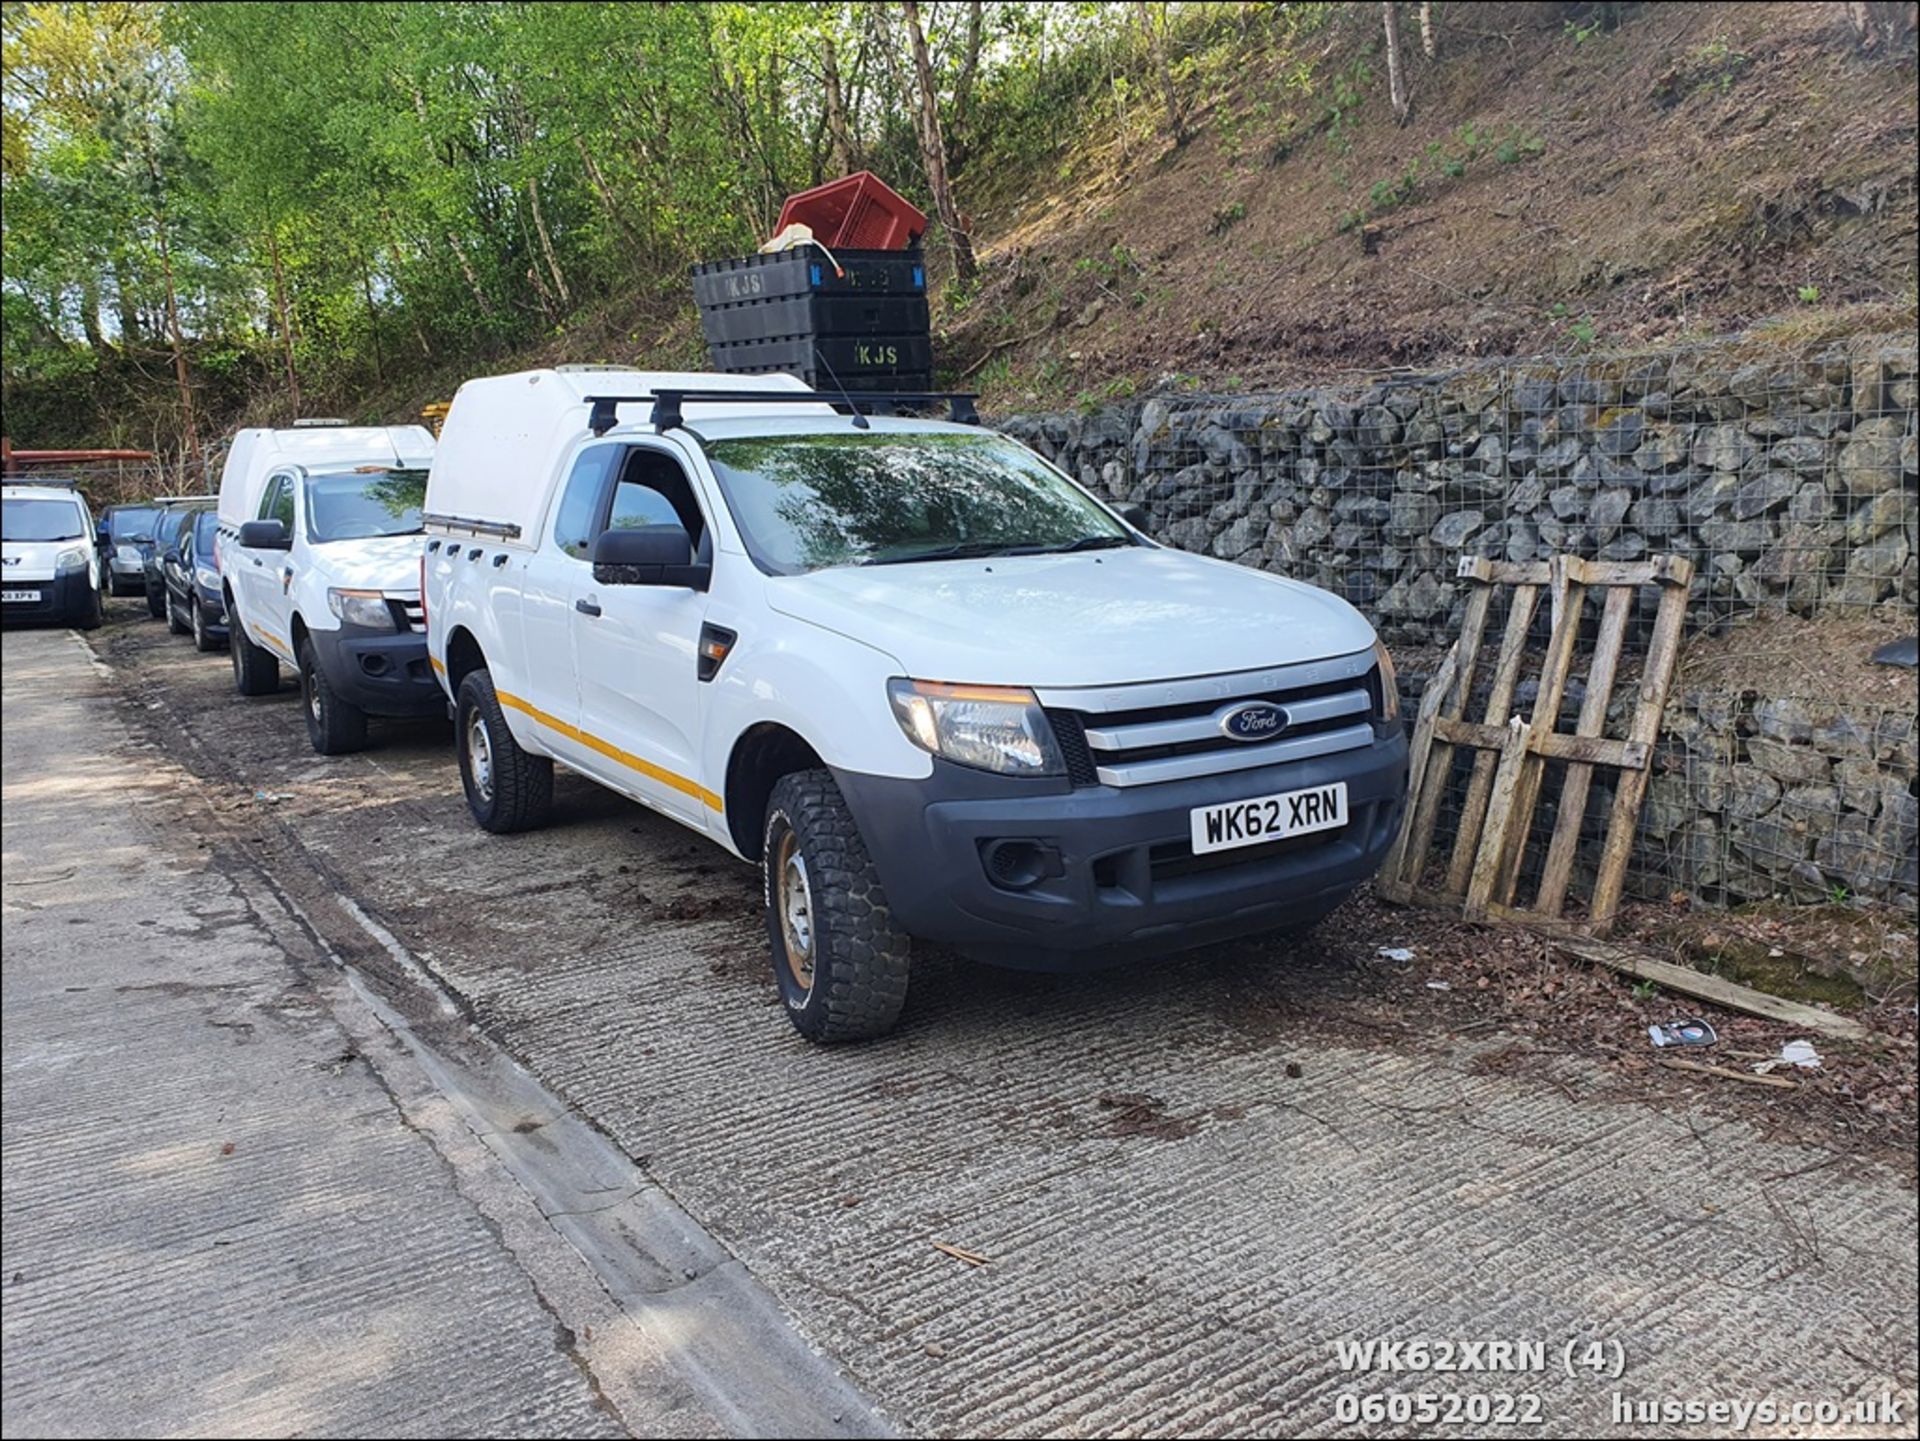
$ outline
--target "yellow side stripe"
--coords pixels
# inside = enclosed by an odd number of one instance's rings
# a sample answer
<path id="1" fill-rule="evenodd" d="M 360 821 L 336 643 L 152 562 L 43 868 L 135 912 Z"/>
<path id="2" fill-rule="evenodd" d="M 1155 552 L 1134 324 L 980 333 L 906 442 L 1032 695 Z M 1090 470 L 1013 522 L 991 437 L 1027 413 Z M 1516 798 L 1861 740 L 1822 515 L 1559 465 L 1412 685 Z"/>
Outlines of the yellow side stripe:
<path id="1" fill-rule="evenodd" d="M 429 656 L 430 666 L 437 672 L 443 675 L 447 673 L 446 664 L 436 657 Z"/>
<path id="2" fill-rule="evenodd" d="M 284 658 L 288 658 L 291 662 L 291 654 L 286 641 L 272 632 L 256 625 L 255 630 L 261 640 L 267 642 L 270 648 L 275 650 Z"/>
<path id="3" fill-rule="evenodd" d="M 579 743 L 672 789 L 697 799 L 710 809 L 718 812 L 724 810 L 721 796 L 690 780 L 612 745 L 539 709 L 523 699 L 496 689 L 496 697 L 501 705 L 517 710 L 542 725 Z"/>

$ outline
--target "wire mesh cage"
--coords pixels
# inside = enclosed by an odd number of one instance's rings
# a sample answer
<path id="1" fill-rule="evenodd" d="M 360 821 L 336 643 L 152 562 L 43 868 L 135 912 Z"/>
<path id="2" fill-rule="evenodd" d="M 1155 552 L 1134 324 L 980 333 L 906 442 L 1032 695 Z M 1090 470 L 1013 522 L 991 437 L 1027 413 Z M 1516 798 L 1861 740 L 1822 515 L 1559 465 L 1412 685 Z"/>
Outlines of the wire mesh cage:
<path id="1" fill-rule="evenodd" d="M 1397 650 L 1411 701 L 1460 628 L 1465 592 L 1456 575 L 1463 555 L 1521 564 L 1565 554 L 1608 563 L 1681 556 L 1693 564 L 1682 664 L 1661 733 L 1628 886 L 1647 896 L 1680 889 L 1714 900 L 1864 896 L 1912 905 L 1915 894 L 1915 677 L 1870 662 L 1879 645 L 1913 635 L 1920 592 L 1920 478 L 1916 474 L 1916 345 L 1909 335 L 1793 347 L 1747 340 L 1660 351 L 1505 362 L 1320 389 L 1253 395 L 1164 394 L 1086 414 L 1011 417 L 1001 422 L 1103 497 L 1145 509 L 1151 533 L 1167 544 L 1310 582 L 1346 597 Z M 1557 773 L 1549 770 L 1535 832 L 1553 827 Z M 1596 821 L 1611 798 L 1596 779 L 1585 804 Z M 1582 825 L 1582 855 L 1598 844 L 1598 828 Z M 1654 608 L 1641 604 L 1628 656 Z M 1589 646 L 1599 621 L 1587 615 L 1580 636 Z"/>

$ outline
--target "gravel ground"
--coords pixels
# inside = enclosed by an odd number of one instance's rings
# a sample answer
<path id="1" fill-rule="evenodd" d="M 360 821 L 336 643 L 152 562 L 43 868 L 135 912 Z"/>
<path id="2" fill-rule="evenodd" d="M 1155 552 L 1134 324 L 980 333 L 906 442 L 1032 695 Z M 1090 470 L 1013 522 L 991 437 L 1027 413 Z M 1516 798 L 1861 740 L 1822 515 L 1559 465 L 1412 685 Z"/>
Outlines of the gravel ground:
<path id="1" fill-rule="evenodd" d="M 147 743 L 193 776 L 184 812 L 206 847 L 246 847 L 315 916 L 349 898 L 440 979 L 474 1022 L 625 1150 L 777 1294 L 805 1331 L 906 1431 L 954 1434 L 1339 1434 L 1381 1429 L 1346 1419 L 1355 1398 L 1409 1392 L 1538 1395 L 1542 1435 L 1647 1434 L 1613 1419 L 1612 1398 L 1824 1399 L 1916 1391 L 1916 1224 L 1909 1090 L 1890 1121 L 1825 1080 L 1788 1093 L 1660 1072 L 1645 1062 L 1644 1019 L 1674 1006 L 1549 959 L 1537 945 L 1360 902 L 1293 947 L 1253 943 L 1072 979 L 1000 972 L 940 953 L 921 958 L 900 1032 L 864 1048 L 817 1050 L 790 1033 L 768 977 L 754 874 L 693 836 L 576 778 L 561 778 L 553 827 L 521 838 L 486 837 L 466 817 L 444 725 L 378 727 L 375 750 L 331 761 L 309 752 L 292 691 L 253 703 L 233 696 L 227 666 L 120 612 L 95 641 Z M 1343 1370 L 1335 1343 L 1372 1337 L 1543 1342 L 1547 1371 L 1492 1376 Z M 425 1029 L 437 1024 L 430 998 L 365 936 L 338 945 Z M 1619 1342 L 1627 1370 L 1619 1382 L 1568 1376 L 1557 1359 L 1572 1338 Z M 1886 1049 L 1832 1059 L 1832 1074 L 1911 1063 L 1912 1031 Z"/>

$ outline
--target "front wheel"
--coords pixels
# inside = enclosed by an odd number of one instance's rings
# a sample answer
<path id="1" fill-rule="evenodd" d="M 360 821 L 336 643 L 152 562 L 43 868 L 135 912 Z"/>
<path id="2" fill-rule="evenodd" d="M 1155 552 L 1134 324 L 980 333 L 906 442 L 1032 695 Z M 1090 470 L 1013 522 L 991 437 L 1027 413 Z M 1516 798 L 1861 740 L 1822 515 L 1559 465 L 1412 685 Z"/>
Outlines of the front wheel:
<path id="1" fill-rule="evenodd" d="M 852 815 L 829 771 L 816 769 L 783 776 L 772 792 L 765 823 L 762 863 L 768 932 L 775 978 L 790 1021 L 808 1040 L 833 1043 L 881 1036 L 894 1026 L 906 1000 L 912 941 L 893 920 L 876 871 Z"/>
<path id="2" fill-rule="evenodd" d="M 302 643 L 298 652 L 299 680 L 307 731 L 314 750 L 323 755 L 345 754 L 365 748 L 368 736 L 368 717 L 362 709 L 342 699 L 335 693 L 318 664 L 314 644 L 309 640 Z"/>
<path id="3" fill-rule="evenodd" d="M 178 607 L 173 602 L 171 592 L 167 592 L 166 601 L 166 616 L 169 633 L 175 636 L 186 635 L 190 629 L 188 622 L 181 617 Z"/>
<path id="4" fill-rule="evenodd" d="M 481 668 L 466 675 L 459 685 L 456 706 L 456 749 L 466 800 L 477 823 L 490 832 L 503 834 L 539 828 L 546 823 L 552 807 L 553 761 L 524 750 L 511 735 L 488 672 Z"/>
<path id="5" fill-rule="evenodd" d="M 204 613 L 204 607 L 196 597 L 189 604 L 190 624 L 193 641 L 196 651 L 209 654 L 217 648 L 218 642 L 208 629 Z"/>
<path id="6" fill-rule="evenodd" d="M 279 683 L 279 661 L 273 654 L 251 641 L 237 614 L 229 611 L 230 656 L 233 668 L 236 691 L 242 696 L 256 697 L 276 693 Z"/>
<path id="7" fill-rule="evenodd" d="M 75 624 L 79 630 L 90 631 L 98 629 L 103 622 L 105 605 L 101 590 L 96 588 L 91 588 Z"/>
<path id="8" fill-rule="evenodd" d="M 149 584 L 146 589 L 146 595 L 148 610 L 150 617 L 158 619 L 165 618 L 167 613 L 166 595 L 164 589 L 157 590 Z"/>

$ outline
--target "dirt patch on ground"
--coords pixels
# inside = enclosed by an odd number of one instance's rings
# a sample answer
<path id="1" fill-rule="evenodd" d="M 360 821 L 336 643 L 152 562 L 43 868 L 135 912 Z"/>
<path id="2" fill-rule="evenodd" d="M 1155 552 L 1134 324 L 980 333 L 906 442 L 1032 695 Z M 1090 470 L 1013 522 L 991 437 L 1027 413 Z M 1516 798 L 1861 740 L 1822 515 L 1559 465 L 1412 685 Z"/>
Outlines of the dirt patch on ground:
<path id="1" fill-rule="evenodd" d="M 1411 974 L 1449 1004 L 1471 1013 L 1464 1026 L 1495 1027 L 1524 1039 L 1479 1062 L 1508 1071 L 1548 1059 L 1582 1058 L 1590 1063 L 1589 1081 L 1611 1090 L 1626 1087 L 1671 1104 L 1696 1101 L 1716 1111 L 1747 1116 L 1772 1135 L 1812 1140 L 1835 1148 L 1909 1155 L 1920 1134 L 1916 1111 L 1916 1032 L 1912 995 L 1867 997 L 1863 1006 L 1842 1007 L 1878 1035 L 1873 1042 L 1851 1043 L 1725 1009 L 1571 959 L 1540 934 L 1513 927 L 1481 927 L 1431 912 L 1389 912 L 1410 918 Z M 1812 1038 L 1822 1058 L 1819 1070 L 1791 1072 L 1795 1089 L 1768 1089 L 1711 1076 L 1682 1074 L 1663 1068 L 1647 1027 L 1694 1015 L 1709 1020 L 1720 1038 L 1714 1046 L 1686 1053 L 1688 1058 L 1743 1072 L 1777 1054 L 1787 1041 Z M 1802 931 L 1806 915 L 1778 917 L 1772 936 L 1779 948 L 1817 945 L 1825 917 Z M 1651 941 L 1658 935 L 1643 919 L 1629 918 L 1622 939 Z M 1723 935 L 1761 924 L 1720 915 L 1716 920 Z M 1886 943 L 1913 948 L 1913 935 L 1888 929 Z M 1688 953 L 1669 936 L 1668 959 L 1689 963 Z M 1551 1084 L 1570 1085 L 1563 1074 Z"/>

